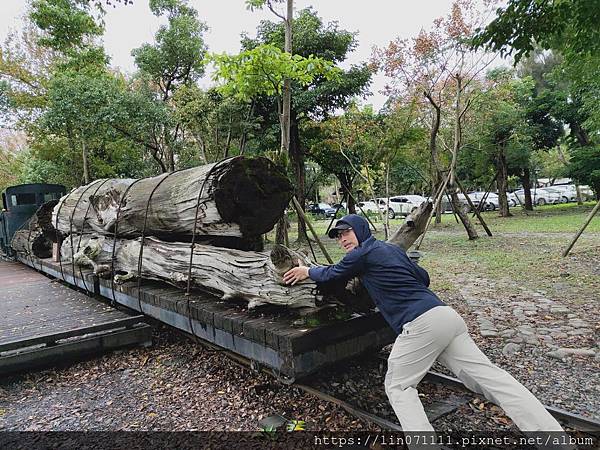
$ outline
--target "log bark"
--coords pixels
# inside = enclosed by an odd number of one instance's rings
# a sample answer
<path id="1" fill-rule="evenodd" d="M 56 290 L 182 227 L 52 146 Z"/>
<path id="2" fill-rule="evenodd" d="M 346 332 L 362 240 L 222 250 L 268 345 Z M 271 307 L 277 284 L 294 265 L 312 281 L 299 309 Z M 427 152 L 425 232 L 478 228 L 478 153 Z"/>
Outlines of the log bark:
<path id="1" fill-rule="evenodd" d="M 51 233 L 54 228 L 49 224 L 53 209 L 59 200 L 53 200 L 42 205 L 36 212 L 27 222 L 23 228 L 15 233 L 11 241 L 11 247 L 17 252 L 35 256 L 41 258 L 48 258 L 52 256 L 52 243 L 56 242 L 52 237 L 56 238 L 56 233 Z"/>
<path id="2" fill-rule="evenodd" d="M 196 245 L 194 249 L 191 276 L 191 286 L 224 300 L 248 300 L 248 309 L 267 303 L 295 308 L 300 307 L 314 307 L 322 302 L 322 295 L 317 293 L 316 284 L 310 280 L 306 280 L 294 286 L 283 285 L 282 276 L 290 262 L 285 260 L 286 256 L 274 256 L 275 264 L 268 253 L 260 252 L 249 252 L 203 245 Z M 75 238 L 71 247 L 71 240 L 66 238 L 61 247 L 62 260 L 69 263 L 73 260 L 76 265 L 91 266 L 98 276 L 111 276 L 111 266 L 113 243 L 115 246 L 115 255 L 114 259 L 115 281 L 119 283 L 138 276 L 138 259 L 140 254 L 141 238 L 131 239 L 117 239 L 116 244 L 110 236 L 86 236 Z M 143 278 L 163 281 L 184 289 L 187 285 L 191 246 L 187 243 L 177 242 L 165 242 L 149 236 L 144 241 L 140 276 Z M 297 265 L 299 255 L 295 254 L 295 261 Z M 303 257 L 302 261 L 306 264 L 307 260 Z"/>
<path id="3" fill-rule="evenodd" d="M 270 230 L 281 216 L 293 193 L 293 188 L 286 175 L 266 158 L 235 157 L 221 162 L 138 180 L 128 179 L 97 180 L 90 184 L 78 188 L 62 198 L 54 210 L 52 222 L 60 232 L 67 234 L 71 232 L 84 233 L 94 232 L 105 235 L 112 235 L 117 231 L 118 237 L 134 238 L 140 236 L 145 226 L 145 234 L 173 240 L 188 241 L 193 233 L 195 222 L 197 235 L 242 237 L 252 240 Z M 199 202 L 200 206 L 196 221 L 196 207 Z"/>

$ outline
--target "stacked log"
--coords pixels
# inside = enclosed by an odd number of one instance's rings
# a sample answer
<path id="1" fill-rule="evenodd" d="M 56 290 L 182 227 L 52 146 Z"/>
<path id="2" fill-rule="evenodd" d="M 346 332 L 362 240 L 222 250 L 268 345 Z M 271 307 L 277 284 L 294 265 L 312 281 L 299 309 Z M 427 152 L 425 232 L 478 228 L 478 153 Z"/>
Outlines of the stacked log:
<path id="1" fill-rule="evenodd" d="M 161 280 L 181 288 L 192 287 L 212 294 L 219 299 L 245 299 L 250 308 L 266 303 L 291 307 L 313 307 L 331 299 L 351 305 L 356 310 L 366 311 L 374 305 L 358 280 L 317 286 L 310 278 L 294 286 L 283 285 L 282 276 L 287 270 L 300 264 L 309 266 L 313 264 L 307 257 L 282 246 L 275 246 L 270 253 L 262 252 L 260 235 L 272 229 L 282 215 L 291 198 L 293 189 L 285 174 L 267 159 L 237 157 L 222 162 L 143 179 L 101 179 L 76 189 L 56 202 L 44 205 L 32 219 L 29 229 L 17 233 L 13 246 L 14 250 L 43 257 L 50 257 L 52 241 L 60 243 L 62 262 L 91 267 L 100 277 L 113 277 L 117 283 L 133 278 Z M 432 204 L 425 203 L 409 216 L 404 224 L 389 241 L 405 249 L 410 247 L 425 228 Z"/>
<path id="2" fill-rule="evenodd" d="M 15 251 L 29 255 L 34 255 L 40 258 L 48 258 L 52 256 L 52 243 L 56 241 L 51 238 L 57 234 L 53 232 L 53 227 L 49 226 L 50 220 L 53 209 L 59 200 L 53 200 L 42 205 L 20 230 L 16 231 L 11 241 L 11 246 Z"/>
<path id="3" fill-rule="evenodd" d="M 317 288 L 314 282 L 307 280 L 294 286 L 287 286 L 282 283 L 282 276 L 288 268 L 282 261 L 271 258 L 268 252 L 252 252 L 202 245 L 194 246 L 192 259 L 190 257 L 191 247 L 189 243 L 173 242 L 165 242 L 153 237 L 144 239 L 143 250 L 141 246 L 141 238 L 116 240 L 103 236 L 85 236 L 73 244 L 76 248 L 72 249 L 70 240 L 66 239 L 62 245 L 61 253 L 65 262 L 71 263 L 71 254 L 76 265 L 92 267 L 96 275 L 103 276 L 115 273 L 115 281 L 119 283 L 134 278 L 152 279 L 162 281 L 183 289 L 187 288 L 188 274 L 191 273 L 191 286 L 209 293 L 222 300 L 230 300 L 239 299 L 247 301 L 249 309 L 266 303 L 296 308 L 303 307 L 314 307 L 322 301 L 322 296 L 317 293 Z"/>
<path id="4" fill-rule="evenodd" d="M 188 241 L 194 233 L 214 237 L 222 236 L 253 239 L 272 229 L 284 211 L 293 194 L 293 187 L 284 173 L 267 158 L 236 157 L 221 162 L 137 180 L 129 179 L 119 179 L 99 180 L 76 189 L 61 199 L 54 211 L 53 222 L 58 230 L 64 234 L 95 232 L 102 235 L 112 235 L 116 233 L 118 237 L 133 238 L 143 235 L 161 237 L 169 240 Z"/>

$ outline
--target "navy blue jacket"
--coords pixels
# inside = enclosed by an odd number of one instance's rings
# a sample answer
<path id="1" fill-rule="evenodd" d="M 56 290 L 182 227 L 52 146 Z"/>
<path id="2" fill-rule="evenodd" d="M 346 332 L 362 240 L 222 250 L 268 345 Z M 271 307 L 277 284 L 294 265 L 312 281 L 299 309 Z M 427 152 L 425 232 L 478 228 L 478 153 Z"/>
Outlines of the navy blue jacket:
<path id="1" fill-rule="evenodd" d="M 430 281 L 428 273 L 409 258 L 404 250 L 395 245 L 376 240 L 371 234 L 368 223 L 363 217 L 356 215 L 347 215 L 340 220 L 350 225 L 358 239 L 359 246 L 347 253 L 341 261 L 334 265 L 309 268 L 309 275 L 312 280 L 319 283 L 335 280 L 347 280 L 358 276 L 383 316 L 397 334 L 401 334 L 403 325 L 411 321 L 430 309 L 445 304 L 428 288 Z"/>

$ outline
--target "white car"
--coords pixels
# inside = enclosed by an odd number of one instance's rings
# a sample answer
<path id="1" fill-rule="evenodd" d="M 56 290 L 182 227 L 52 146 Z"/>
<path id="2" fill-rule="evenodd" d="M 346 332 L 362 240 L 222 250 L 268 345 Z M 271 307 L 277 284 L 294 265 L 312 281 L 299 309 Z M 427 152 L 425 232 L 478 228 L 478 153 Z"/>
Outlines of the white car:
<path id="1" fill-rule="evenodd" d="M 358 214 L 369 213 L 378 213 L 379 209 L 376 202 L 375 201 L 369 200 L 370 201 L 365 201 L 357 203 L 357 212 Z"/>
<path id="2" fill-rule="evenodd" d="M 520 204 L 519 200 L 514 192 L 507 192 L 506 194 L 509 206 L 510 207 L 515 207 L 519 205 L 521 205 Z"/>
<path id="3" fill-rule="evenodd" d="M 531 188 L 531 194 L 532 202 L 538 206 L 543 206 L 547 204 L 555 204 L 561 202 L 561 195 L 555 192 L 545 190 L 544 188 Z M 518 196 L 518 198 L 522 204 L 525 204 L 525 196 L 524 191 L 525 190 L 521 189 L 514 192 L 514 194 Z"/>
<path id="4" fill-rule="evenodd" d="M 392 219 L 399 215 L 406 216 L 408 215 L 424 202 L 427 202 L 426 198 L 419 195 L 405 195 L 401 196 L 396 196 L 388 198 L 377 198 L 380 210 L 387 213 L 388 217 Z"/>
<path id="5" fill-rule="evenodd" d="M 549 186 L 551 187 L 544 187 L 543 189 L 548 192 L 552 193 L 558 196 L 559 198 L 559 203 L 566 203 L 570 201 L 569 195 L 564 191 L 562 190 L 557 189 L 553 186 Z"/>
<path id="6" fill-rule="evenodd" d="M 499 198 L 497 194 L 492 192 L 487 193 L 487 197 L 485 192 L 473 192 L 468 194 L 472 202 L 478 207 L 478 206 L 485 197 L 485 204 L 482 210 L 489 210 L 493 211 L 499 208 Z"/>
<path id="7" fill-rule="evenodd" d="M 568 201 L 573 202 L 577 201 L 577 190 L 574 184 L 568 185 L 554 185 L 549 188 L 555 189 L 561 191 L 563 198 L 564 203 L 566 197 Z M 583 200 L 593 198 L 593 193 L 589 187 L 590 186 L 582 185 L 578 187 L 580 187 L 580 192 Z"/>

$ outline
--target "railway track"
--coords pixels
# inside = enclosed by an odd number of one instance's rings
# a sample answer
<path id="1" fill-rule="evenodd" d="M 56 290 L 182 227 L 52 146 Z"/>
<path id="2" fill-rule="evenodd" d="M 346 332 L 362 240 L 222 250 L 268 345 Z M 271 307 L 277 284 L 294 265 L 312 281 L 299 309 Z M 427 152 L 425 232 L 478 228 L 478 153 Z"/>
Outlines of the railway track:
<path id="1" fill-rule="evenodd" d="M 322 390 L 314 387 L 307 383 L 280 377 L 270 369 L 261 367 L 254 362 L 237 354 L 213 345 L 207 342 L 200 342 L 213 350 L 221 352 L 240 364 L 255 371 L 265 371 L 285 384 L 292 385 L 305 392 L 342 408 L 350 414 L 369 423 L 379 426 L 383 430 L 393 432 L 401 432 L 402 428 L 399 424 L 364 409 L 346 400 L 341 399 Z M 431 422 L 454 412 L 461 406 L 467 403 L 474 394 L 457 378 L 434 371 L 429 371 L 424 380 L 435 385 L 448 386 L 463 393 L 463 398 L 453 398 L 451 402 L 446 399 L 440 399 L 425 409 Z M 549 412 L 567 428 L 585 433 L 589 433 L 597 437 L 600 432 L 600 421 L 579 415 L 562 409 L 544 405 Z M 385 357 L 378 356 L 380 360 L 388 362 Z"/>

